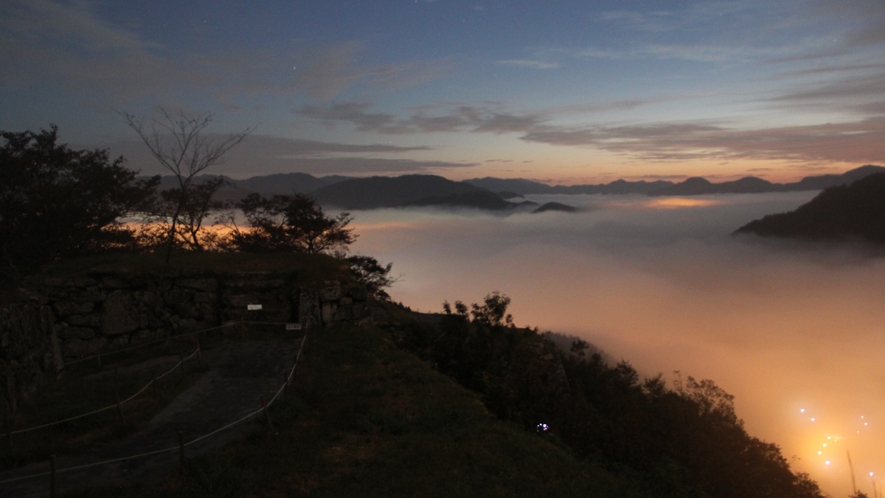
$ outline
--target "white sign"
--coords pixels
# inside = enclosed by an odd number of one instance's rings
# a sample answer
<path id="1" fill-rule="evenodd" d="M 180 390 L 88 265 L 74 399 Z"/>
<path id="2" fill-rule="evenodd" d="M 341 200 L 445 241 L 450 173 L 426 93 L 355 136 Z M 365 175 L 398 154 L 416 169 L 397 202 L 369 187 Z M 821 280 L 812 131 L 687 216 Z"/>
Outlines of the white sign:
<path id="1" fill-rule="evenodd" d="M 302 328 L 301 324 L 299 323 L 287 323 L 286 325 L 286 329 L 287 331 L 294 330 L 301 330 Z"/>
<path id="2" fill-rule="evenodd" d="M 247 306 L 247 310 L 249 311 L 253 311 L 262 310 L 263 308 L 261 304 L 248 304 Z"/>

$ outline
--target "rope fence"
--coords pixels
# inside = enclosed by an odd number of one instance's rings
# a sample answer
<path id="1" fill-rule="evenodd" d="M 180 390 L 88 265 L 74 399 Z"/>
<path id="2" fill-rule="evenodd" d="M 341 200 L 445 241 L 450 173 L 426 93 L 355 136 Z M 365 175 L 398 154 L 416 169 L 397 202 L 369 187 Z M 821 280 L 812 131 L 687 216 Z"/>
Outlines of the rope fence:
<path id="1" fill-rule="evenodd" d="M 12 478 L 4 480 L 0 480 L 0 484 L 6 484 L 40 477 L 51 476 L 50 490 L 55 491 L 55 474 L 85 469 L 123 461 L 151 456 L 178 450 L 181 454 L 182 462 L 184 462 L 184 448 L 190 446 L 231 428 L 263 412 L 267 413 L 268 408 L 279 398 L 294 377 L 301 355 L 306 343 L 307 336 L 304 335 L 296 355 L 294 364 L 287 375 L 283 384 L 276 392 L 268 403 L 262 403 L 262 407 L 234 421 L 211 432 L 185 443 L 182 439 L 179 445 L 162 449 L 81 465 L 59 469 L 55 469 L 55 456 L 51 456 L 50 471 Z M 178 364 L 169 371 L 162 375 L 166 375 L 178 367 Z M 36 429 L 36 427 L 18 431 L 23 432 Z M 198 349 L 188 357 L 188 359 L 199 351 Z M 53 425 L 64 422 L 59 421 L 46 426 Z M 74 418 L 78 418 L 90 414 L 85 414 Z M 141 392 L 127 399 L 128 401 Z M 53 491 L 50 496 L 55 496 Z M 110 408 L 104 408 L 100 412 Z M 95 411 L 90 413 L 99 413 Z"/>
<path id="2" fill-rule="evenodd" d="M 145 391 L 156 381 L 164 377 L 174 371 L 186 361 L 192 358 L 200 352 L 199 347 L 189 355 L 179 360 L 172 368 L 160 375 L 155 377 L 133 395 L 117 403 L 95 410 L 82 414 L 40 425 L 8 432 L 8 434 L 14 435 L 50 427 L 82 418 L 116 408 L 132 400 Z"/>

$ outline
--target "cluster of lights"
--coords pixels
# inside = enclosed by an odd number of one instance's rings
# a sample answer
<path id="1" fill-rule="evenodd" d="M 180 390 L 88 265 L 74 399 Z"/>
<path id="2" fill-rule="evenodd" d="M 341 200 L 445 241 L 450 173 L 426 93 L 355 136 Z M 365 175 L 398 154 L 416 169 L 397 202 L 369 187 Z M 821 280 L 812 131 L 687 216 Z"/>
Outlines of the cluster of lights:
<path id="1" fill-rule="evenodd" d="M 835 443 L 837 443 L 843 438 L 831 435 L 826 437 L 826 440 L 821 442 L 816 454 L 822 458 L 828 457 L 824 453 L 833 450 Z M 860 434 L 862 429 L 868 428 L 870 427 L 870 423 L 863 414 L 859 419 L 862 424 L 855 433 Z M 873 484 L 874 496 L 878 497 L 878 491 L 875 491 L 876 487 L 875 476 L 875 472 L 869 472 L 869 476 Z M 833 460 L 825 459 L 823 462 L 824 466 L 829 467 L 833 464 Z M 818 422 L 817 417 L 809 417 L 806 419 L 812 423 Z M 799 412 L 807 417 L 805 408 L 801 408 Z"/>

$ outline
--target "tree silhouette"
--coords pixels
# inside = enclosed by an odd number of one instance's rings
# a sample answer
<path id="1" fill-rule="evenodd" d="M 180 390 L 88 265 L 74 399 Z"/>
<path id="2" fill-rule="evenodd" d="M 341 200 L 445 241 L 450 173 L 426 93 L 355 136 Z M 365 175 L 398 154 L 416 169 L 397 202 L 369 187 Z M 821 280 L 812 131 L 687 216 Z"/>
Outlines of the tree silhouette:
<path id="1" fill-rule="evenodd" d="M 174 175 L 178 185 L 175 193 L 166 195 L 165 199 L 172 207 L 165 212 L 169 225 L 166 235 L 167 252 L 166 257 L 167 264 L 178 237 L 182 238 L 185 245 L 195 249 L 203 249 L 198 239 L 203 220 L 208 211 L 192 208 L 208 203 L 221 184 L 210 182 L 214 189 L 196 185 L 193 178 L 214 165 L 220 164 L 231 149 L 242 142 L 254 129 L 253 127 L 221 139 L 208 136 L 205 130 L 214 118 L 214 114 L 206 112 L 191 115 L 181 111 L 174 114 L 160 107 L 160 117 L 148 121 L 125 112 L 121 113 L 127 125 L 135 131 L 160 165 Z M 185 225 L 184 229 L 178 229 L 183 221 Z"/>
<path id="2" fill-rule="evenodd" d="M 242 211 L 250 225 L 250 229 L 242 230 L 233 222 L 229 245 L 235 250 L 250 252 L 286 252 L 331 253 L 346 250 L 347 246 L 354 242 L 356 237 L 347 226 L 353 219 L 346 212 L 334 217 L 327 217 L 320 206 L 312 199 L 301 195 L 289 196 L 276 195 L 268 199 L 258 194 L 250 194 L 235 205 Z"/>
<path id="3" fill-rule="evenodd" d="M 0 152 L 0 268 L 5 277 L 15 280 L 46 263 L 79 254 L 130 247 L 134 244 L 133 232 L 118 220 L 142 206 L 152 196 L 160 177 L 135 181 L 136 172 L 126 169 L 122 157 L 110 162 L 107 150 L 73 150 L 63 144 L 57 144 L 58 130 L 53 124 L 50 130 L 0 133 L 5 142 Z"/>

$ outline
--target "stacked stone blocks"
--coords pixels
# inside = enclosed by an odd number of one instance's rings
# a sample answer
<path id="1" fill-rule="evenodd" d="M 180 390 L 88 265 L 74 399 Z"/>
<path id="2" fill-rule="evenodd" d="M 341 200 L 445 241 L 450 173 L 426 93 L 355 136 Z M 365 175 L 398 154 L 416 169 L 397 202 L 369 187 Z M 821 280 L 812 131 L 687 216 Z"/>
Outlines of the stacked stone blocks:
<path id="1" fill-rule="evenodd" d="M 295 275 L 267 272 L 247 272 L 179 271 L 162 273 L 93 272 L 84 277 L 33 280 L 21 291 L 22 303 L 0 307 L 0 394 L 11 411 L 47 376 L 59 374 L 67 361 L 180 334 L 240 321 L 299 323 L 304 329 L 344 322 L 362 322 L 370 316 L 366 289 L 359 285 L 328 281 L 320 286 L 300 286 Z M 246 310 L 249 304 L 261 304 L 261 311 Z"/>

